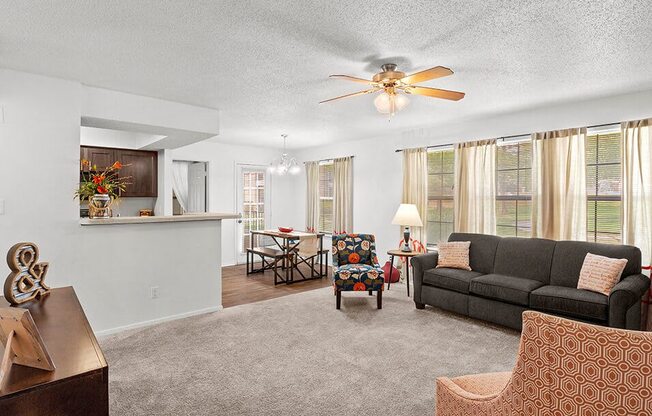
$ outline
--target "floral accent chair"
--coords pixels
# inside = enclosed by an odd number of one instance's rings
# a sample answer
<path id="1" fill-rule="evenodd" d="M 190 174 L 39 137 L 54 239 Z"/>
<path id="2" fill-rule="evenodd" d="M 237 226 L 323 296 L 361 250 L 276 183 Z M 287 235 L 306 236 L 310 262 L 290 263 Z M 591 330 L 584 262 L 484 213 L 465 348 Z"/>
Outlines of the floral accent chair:
<path id="1" fill-rule="evenodd" d="M 436 396 L 436 416 L 529 416 L 586 415 L 652 415 L 652 333 L 610 328 L 575 321 L 527 310 L 523 315 L 523 327 L 517 361 L 512 372 L 471 375 L 453 378 L 441 377 L 437 379 Z"/>
<path id="2" fill-rule="evenodd" d="M 379 265 L 375 247 L 375 236 L 371 234 L 339 234 L 332 236 L 333 281 L 336 297 L 336 308 L 340 309 L 342 291 L 368 291 L 370 296 L 375 290 L 377 293 L 377 308 L 382 310 L 382 293 L 384 285 L 383 271 Z"/>

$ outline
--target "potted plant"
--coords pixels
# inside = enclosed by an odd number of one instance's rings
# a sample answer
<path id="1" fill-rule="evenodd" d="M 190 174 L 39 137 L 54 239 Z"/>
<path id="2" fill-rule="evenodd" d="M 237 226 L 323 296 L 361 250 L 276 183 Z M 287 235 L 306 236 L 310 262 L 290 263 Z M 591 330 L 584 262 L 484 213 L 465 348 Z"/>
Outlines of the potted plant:
<path id="1" fill-rule="evenodd" d="M 123 166 L 121 162 L 117 161 L 102 171 L 98 171 L 97 166 L 90 161 L 85 159 L 81 161 L 83 168 L 89 168 L 87 172 L 82 171 L 79 187 L 75 192 L 75 198 L 79 198 L 80 201 L 89 201 L 89 218 L 107 218 L 111 217 L 111 204 L 120 197 L 120 191 L 125 191 L 129 177 L 120 177 L 119 172 Z"/>

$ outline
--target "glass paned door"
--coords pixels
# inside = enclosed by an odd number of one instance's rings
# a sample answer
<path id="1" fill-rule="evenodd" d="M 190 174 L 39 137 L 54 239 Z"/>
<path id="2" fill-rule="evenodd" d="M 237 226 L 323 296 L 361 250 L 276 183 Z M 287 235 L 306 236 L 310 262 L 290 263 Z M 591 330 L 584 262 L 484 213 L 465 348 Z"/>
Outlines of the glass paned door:
<path id="1" fill-rule="evenodd" d="M 251 244 L 251 231 L 263 230 L 269 227 L 270 217 L 270 213 L 269 209 L 270 205 L 270 189 L 269 176 L 266 167 L 262 166 L 248 165 L 237 165 L 237 177 L 238 183 L 236 183 L 238 211 L 242 216 L 241 220 L 238 223 L 238 231 L 236 234 L 239 256 L 239 262 L 243 264 L 246 260 L 245 254 L 246 250 Z M 267 243 L 261 241 L 253 241 L 256 246 Z"/>

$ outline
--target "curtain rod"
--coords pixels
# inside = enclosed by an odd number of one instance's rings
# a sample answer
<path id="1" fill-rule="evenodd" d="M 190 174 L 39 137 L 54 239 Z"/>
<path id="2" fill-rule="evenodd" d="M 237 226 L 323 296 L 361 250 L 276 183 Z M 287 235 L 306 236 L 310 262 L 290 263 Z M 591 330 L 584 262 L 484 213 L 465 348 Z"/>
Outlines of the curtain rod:
<path id="1" fill-rule="evenodd" d="M 529 136 L 533 133 L 528 133 L 524 134 L 519 134 L 499 137 L 495 140 L 503 140 L 516 138 L 521 137 Z M 603 127 L 615 125 L 620 125 L 620 121 L 615 123 L 608 123 L 596 125 L 588 126 L 584 128 L 588 128 L 586 129 Z M 426 149 L 445 147 L 454 146 L 455 143 L 448 143 L 450 144 L 445 144 L 426 146 Z M 401 152 L 409 149 L 396 149 L 395 152 Z"/>
<path id="2" fill-rule="evenodd" d="M 337 158 L 326 158 L 327 159 L 323 159 L 312 161 L 304 161 L 303 164 L 307 163 L 308 162 L 322 162 L 335 161 L 333 160 Z M 356 155 L 351 155 L 349 156 L 345 156 L 337 157 L 340 158 L 345 157 L 349 157 L 354 158 L 355 156 Z"/>

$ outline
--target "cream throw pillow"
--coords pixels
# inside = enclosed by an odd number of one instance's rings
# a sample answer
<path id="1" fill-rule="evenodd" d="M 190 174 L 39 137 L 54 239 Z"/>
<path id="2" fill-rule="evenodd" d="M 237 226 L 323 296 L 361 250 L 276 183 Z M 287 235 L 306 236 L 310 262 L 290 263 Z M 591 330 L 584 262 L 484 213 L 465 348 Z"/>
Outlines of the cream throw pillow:
<path id="1" fill-rule="evenodd" d="M 600 293 L 609 296 L 612 289 L 619 281 L 623 271 L 627 263 L 627 259 L 616 259 L 588 253 L 585 258 L 583 265 L 581 269 L 577 288 Z"/>
<path id="2" fill-rule="evenodd" d="M 438 261 L 437 268 L 454 268 L 458 269 L 471 270 L 469 259 L 469 251 L 471 242 L 467 241 L 465 242 L 442 242 L 438 243 Z"/>

